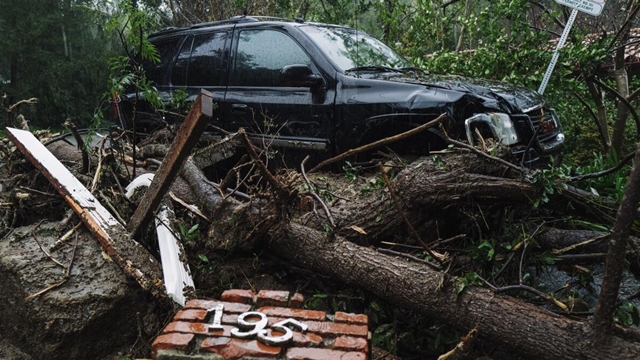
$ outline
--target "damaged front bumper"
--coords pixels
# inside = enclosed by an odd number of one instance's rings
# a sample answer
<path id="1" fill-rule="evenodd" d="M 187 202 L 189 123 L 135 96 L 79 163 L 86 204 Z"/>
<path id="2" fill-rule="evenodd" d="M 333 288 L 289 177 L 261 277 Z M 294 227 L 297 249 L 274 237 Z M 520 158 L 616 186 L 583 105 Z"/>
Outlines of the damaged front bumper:
<path id="1" fill-rule="evenodd" d="M 474 131 L 478 129 L 484 134 L 488 134 L 501 143 L 510 146 L 513 154 L 522 159 L 524 163 L 532 163 L 540 161 L 544 157 L 558 154 L 564 145 L 565 137 L 556 113 L 553 109 L 545 109 L 543 105 L 525 109 L 522 114 L 488 113 L 477 114 L 465 120 L 465 133 L 470 144 L 475 145 Z"/>

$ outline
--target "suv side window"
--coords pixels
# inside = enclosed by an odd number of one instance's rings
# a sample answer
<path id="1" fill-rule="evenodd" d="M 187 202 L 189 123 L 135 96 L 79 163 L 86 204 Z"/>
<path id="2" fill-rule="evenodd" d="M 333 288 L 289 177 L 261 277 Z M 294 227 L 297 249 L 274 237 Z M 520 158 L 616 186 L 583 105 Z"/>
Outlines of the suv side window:
<path id="1" fill-rule="evenodd" d="M 172 70 L 171 79 L 171 84 L 174 85 L 182 86 L 186 85 L 187 69 L 188 71 L 190 56 L 191 58 L 191 51 L 193 40 L 193 36 L 188 36 L 185 41 L 184 41 Z"/>
<path id="2" fill-rule="evenodd" d="M 273 87 L 280 86 L 280 75 L 284 66 L 296 64 L 304 64 L 312 66 L 311 60 L 298 43 L 286 34 L 276 30 L 245 30 L 240 33 L 235 62 L 234 76 L 229 85 L 242 86 Z"/>
<path id="3" fill-rule="evenodd" d="M 224 48 L 226 40 L 226 32 L 213 33 L 203 34 L 188 38 L 184 43 L 174 66 L 171 79 L 172 85 L 177 86 L 217 86 L 221 85 L 222 63 Z"/>
<path id="4" fill-rule="evenodd" d="M 174 49 L 177 45 L 180 39 L 179 37 L 164 40 L 154 43 L 161 61 L 156 63 L 146 60 L 143 61 L 143 67 L 145 71 L 147 79 L 152 81 L 157 85 L 166 85 L 167 80 L 165 75 L 167 71 L 168 66 L 173 59 Z"/>

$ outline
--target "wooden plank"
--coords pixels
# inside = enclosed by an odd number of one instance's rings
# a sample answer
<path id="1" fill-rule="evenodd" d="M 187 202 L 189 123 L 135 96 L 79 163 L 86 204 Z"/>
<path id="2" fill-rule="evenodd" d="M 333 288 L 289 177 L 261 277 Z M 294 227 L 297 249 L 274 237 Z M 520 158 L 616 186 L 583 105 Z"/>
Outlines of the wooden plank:
<path id="1" fill-rule="evenodd" d="M 117 265 L 123 269 L 126 274 L 134 278 L 143 288 L 158 296 L 165 294 L 159 264 L 141 245 L 131 238 L 126 230 L 72 173 L 30 132 L 6 127 L 7 136 L 25 156 L 50 182 L 79 216 Z"/>
<path id="2" fill-rule="evenodd" d="M 165 289 L 168 296 L 181 306 L 184 306 L 186 301 L 185 292 L 186 288 L 190 288 L 191 292 L 195 290 L 195 286 L 192 278 L 190 274 L 189 266 L 184 255 L 184 249 L 181 242 L 175 236 L 176 232 L 170 227 L 176 223 L 175 216 L 169 197 L 165 197 L 156 216 L 155 223 L 163 271 Z M 143 187 L 147 187 L 151 184 L 154 174 L 144 174 L 133 180 L 126 188 L 125 196 L 129 198 L 134 194 L 136 189 Z"/>
<path id="3" fill-rule="evenodd" d="M 131 234 L 135 235 L 150 222 L 153 216 L 153 212 L 156 211 L 163 197 L 168 191 L 172 183 L 182 168 L 183 163 L 190 154 L 197 142 L 213 114 L 213 105 L 212 96 L 209 92 L 202 90 L 196 99 L 190 111 L 179 130 L 174 141 L 154 177 L 152 182 L 136 210 L 129 223 L 128 228 Z"/>

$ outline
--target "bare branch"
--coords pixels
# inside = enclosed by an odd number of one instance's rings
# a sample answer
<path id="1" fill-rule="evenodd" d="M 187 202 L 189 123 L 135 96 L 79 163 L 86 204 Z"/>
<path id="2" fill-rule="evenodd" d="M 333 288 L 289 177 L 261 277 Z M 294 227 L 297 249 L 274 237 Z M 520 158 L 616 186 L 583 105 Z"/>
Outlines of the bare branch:
<path id="1" fill-rule="evenodd" d="M 357 148 L 349 150 L 337 156 L 323 161 L 308 172 L 310 173 L 314 172 L 327 165 L 334 163 L 352 155 L 395 142 L 413 135 L 439 124 L 447 115 L 442 113 L 439 117 L 431 121 L 408 131 L 367 144 Z"/>
<path id="2" fill-rule="evenodd" d="M 614 89 L 597 79 L 597 78 L 593 77 L 592 80 L 600 86 L 608 91 L 618 98 L 621 102 L 625 104 L 629 110 L 636 124 L 637 129 L 640 129 L 640 119 L 637 113 L 634 108 L 628 100 L 618 92 Z M 640 141 L 640 131 L 637 131 L 636 138 Z"/>

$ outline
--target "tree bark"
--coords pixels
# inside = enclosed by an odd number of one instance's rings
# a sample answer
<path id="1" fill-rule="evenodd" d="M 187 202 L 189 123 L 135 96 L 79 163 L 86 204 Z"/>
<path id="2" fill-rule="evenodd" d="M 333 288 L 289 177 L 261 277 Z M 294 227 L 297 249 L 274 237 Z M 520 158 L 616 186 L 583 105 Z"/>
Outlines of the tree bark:
<path id="1" fill-rule="evenodd" d="M 620 205 L 609 242 L 604 275 L 599 298 L 596 307 L 593 322 L 593 327 L 596 334 L 596 341 L 600 343 L 604 342 L 607 334 L 611 329 L 613 322 L 613 315 L 617 307 L 617 302 L 621 279 L 625 261 L 625 253 L 627 246 L 630 231 L 638 212 L 637 208 L 640 201 L 640 143 L 638 143 L 632 171 Z"/>
<path id="2" fill-rule="evenodd" d="M 587 80 L 586 83 L 593 100 L 595 102 L 597 110 L 597 125 L 600 132 L 603 143 L 607 151 L 611 148 L 611 139 L 609 135 L 607 121 L 607 114 L 605 106 L 602 98 L 602 94 L 596 87 L 595 83 L 591 80 Z"/>
<path id="3" fill-rule="evenodd" d="M 591 347 L 590 328 L 588 323 L 573 320 L 546 311 L 517 299 L 497 294 L 488 289 L 472 287 L 458 294 L 455 278 L 421 264 L 381 254 L 372 248 L 359 246 L 336 234 L 311 228 L 297 223 L 272 201 L 255 200 L 251 203 L 220 202 L 213 208 L 216 225 L 209 230 L 206 247 L 217 249 L 234 249 L 253 250 L 257 247 L 266 247 L 273 253 L 303 268 L 318 272 L 350 285 L 365 289 L 401 307 L 415 311 L 467 331 L 477 326 L 480 336 L 503 345 L 512 352 L 539 359 L 635 359 L 640 353 L 640 343 L 629 342 L 613 336 L 597 348 Z M 411 205 L 412 216 L 416 216 L 424 208 L 434 213 L 448 203 L 489 200 L 515 201 L 537 194 L 533 188 L 513 180 L 492 178 L 488 176 L 454 173 L 432 173 L 428 166 L 409 168 L 399 175 L 394 184 L 402 192 L 404 200 Z M 403 221 L 392 205 L 380 200 L 371 200 L 346 212 L 350 220 L 342 219 L 344 230 L 351 221 L 359 220 L 356 224 L 364 224 L 370 234 L 388 232 Z M 383 226 L 371 218 L 383 212 L 387 218 Z M 200 187 L 198 196 L 209 196 L 206 187 Z M 198 171 L 187 166 L 190 171 Z M 191 181 L 198 182 L 195 176 Z"/>
<path id="4" fill-rule="evenodd" d="M 481 164 L 487 164 L 486 160 L 479 159 L 475 162 L 478 168 L 464 169 L 455 161 L 440 169 L 438 164 L 430 163 L 418 163 L 410 166 L 399 174 L 393 182 L 399 199 L 414 224 L 423 223 L 443 214 L 444 209 L 473 202 L 479 204 L 519 204 L 528 203 L 539 195 L 537 188 L 526 182 L 470 172 L 477 171 L 489 173 L 497 167 L 481 169 Z M 369 234 L 369 240 L 374 242 L 379 239 L 391 237 L 403 223 L 403 219 L 391 202 L 387 190 L 381 193 L 373 193 L 366 197 L 361 197 L 357 202 L 341 203 L 331 209 L 337 220 L 338 234 L 356 242 L 360 235 L 352 230 L 350 226 L 357 225 Z M 476 156 L 467 154 L 466 159 Z M 317 230 L 323 228 L 316 225 Z"/>
<path id="5" fill-rule="evenodd" d="M 332 239 L 325 233 L 292 223 L 284 225 L 270 236 L 269 248 L 274 253 L 300 266 L 326 275 L 350 285 L 366 289 L 398 306 L 418 312 L 464 330 L 468 330 L 477 327 L 480 336 L 502 344 L 509 350 L 527 357 L 539 359 L 636 359 L 640 353 L 640 344 L 611 337 L 599 347 L 590 347 L 589 327 L 587 323 L 572 320 L 543 310 L 517 299 L 497 294 L 487 289 L 472 287 L 458 295 L 455 278 L 434 270 L 422 264 L 414 263 L 378 253 L 375 249 L 358 246 L 340 237 Z"/>

